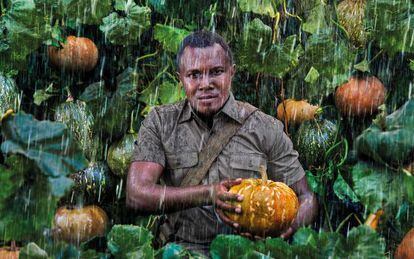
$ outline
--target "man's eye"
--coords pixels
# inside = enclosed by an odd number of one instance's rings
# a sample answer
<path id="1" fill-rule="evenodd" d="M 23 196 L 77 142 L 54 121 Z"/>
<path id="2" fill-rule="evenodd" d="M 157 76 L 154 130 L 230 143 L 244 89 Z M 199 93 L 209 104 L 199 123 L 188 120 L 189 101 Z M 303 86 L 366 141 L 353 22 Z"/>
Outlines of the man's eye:
<path id="1" fill-rule="evenodd" d="M 197 72 L 194 72 L 190 74 L 190 78 L 192 79 L 196 79 L 200 78 L 201 73 Z"/>
<path id="2" fill-rule="evenodd" d="M 216 69 L 212 71 L 212 74 L 215 75 L 220 75 L 225 71 L 222 69 Z"/>

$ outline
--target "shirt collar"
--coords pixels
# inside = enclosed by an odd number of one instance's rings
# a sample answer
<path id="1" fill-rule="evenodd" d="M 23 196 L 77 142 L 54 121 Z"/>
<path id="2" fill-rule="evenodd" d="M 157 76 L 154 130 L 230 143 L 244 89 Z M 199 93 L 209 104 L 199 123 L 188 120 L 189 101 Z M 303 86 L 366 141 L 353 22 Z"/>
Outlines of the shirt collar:
<path id="1" fill-rule="evenodd" d="M 238 107 L 236 101 L 232 92 L 230 92 L 229 97 L 225 104 L 221 109 L 215 116 L 216 116 L 221 113 L 223 113 L 240 123 L 243 123 L 243 119 L 240 115 L 238 109 Z M 188 120 L 192 117 L 192 108 L 188 100 L 186 100 L 180 117 L 179 122 L 180 123 L 184 122 Z"/>

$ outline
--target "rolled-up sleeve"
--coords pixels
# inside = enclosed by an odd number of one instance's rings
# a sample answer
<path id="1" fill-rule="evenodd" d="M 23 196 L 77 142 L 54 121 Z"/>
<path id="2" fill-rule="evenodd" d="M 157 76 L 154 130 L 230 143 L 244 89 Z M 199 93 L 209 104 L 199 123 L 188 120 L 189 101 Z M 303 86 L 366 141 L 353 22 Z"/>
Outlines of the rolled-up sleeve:
<path id="1" fill-rule="evenodd" d="M 139 161 L 154 162 L 159 164 L 165 167 L 165 154 L 162 143 L 161 136 L 161 131 L 162 125 L 157 111 L 154 107 L 142 123 L 140 129 L 138 133 L 138 139 L 134 143 L 134 151 L 132 161 Z"/>
<path id="2" fill-rule="evenodd" d="M 304 177 L 305 173 L 298 159 L 298 152 L 294 150 L 292 142 L 289 137 L 285 134 L 283 130 L 283 126 L 281 122 L 275 119 L 274 127 L 275 140 L 268 154 L 268 158 L 267 171 L 270 179 L 283 182 L 290 186 L 298 181 Z"/>

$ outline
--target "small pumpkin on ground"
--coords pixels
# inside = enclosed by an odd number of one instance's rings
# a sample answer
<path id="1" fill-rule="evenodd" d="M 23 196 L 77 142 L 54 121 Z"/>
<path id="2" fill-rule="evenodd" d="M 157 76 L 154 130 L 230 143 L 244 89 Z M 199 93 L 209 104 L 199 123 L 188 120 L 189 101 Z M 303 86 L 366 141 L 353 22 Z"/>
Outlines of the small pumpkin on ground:
<path id="1" fill-rule="evenodd" d="M 56 211 L 54 219 L 54 224 L 56 236 L 59 239 L 71 243 L 78 244 L 97 236 L 104 236 L 105 234 L 108 223 L 108 217 L 104 210 L 97 206 L 92 205 L 79 208 L 66 206 L 61 207 Z"/>
<path id="2" fill-rule="evenodd" d="M 110 147 L 108 151 L 107 163 L 112 172 L 116 175 L 123 177 L 127 175 L 129 166 L 131 162 L 133 154 L 134 146 L 134 141 L 138 139 L 138 134 L 131 131 L 125 135 L 122 139 L 113 143 Z"/>
<path id="3" fill-rule="evenodd" d="M 394 257 L 396 259 L 409 259 L 414 258 L 414 228 L 412 228 L 404 237 L 402 241 L 395 252 Z"/>
<path id="4" fill-rule="evenodd" d="M 373 76 L 371 77 L 360 78 L 356 77 L 351 77 L 348 82 L 338 87 L 335 93 L 335 102 L 336 106 L 339 110 L 343 116 L 362 116 L 371 115 L 378 110 L 379 106 L 385 102 L 386 89 L 380 80 Z"/>
<path id="5" fill-rule="evenodd" d="M 261 166 L 261 179 L 257 179 L 251 178 L 242 180 L 241 184 L 232 187 L 229 192 L 245 196 L 242 202 L 237 202 L 241 207 L 241 214 L 230 212 L 225 212 L 230 219 L 239 224 L 243 230 L 255 235 L 264 236 L 270 235 L 275 237 L 288 229 L 295 219 L 299 206 L 298 198 L 293 190 L 285 184 L 281 182 L 276 182 L 268 180 L 265 168 Z"/>

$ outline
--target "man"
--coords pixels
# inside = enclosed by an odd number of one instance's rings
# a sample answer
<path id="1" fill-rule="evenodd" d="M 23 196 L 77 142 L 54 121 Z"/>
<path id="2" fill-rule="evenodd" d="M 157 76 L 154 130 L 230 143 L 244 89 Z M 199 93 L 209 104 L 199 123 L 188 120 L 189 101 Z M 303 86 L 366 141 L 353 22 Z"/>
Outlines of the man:
<path id="1" fill-rule="evenodd" d="M 235 72 L 231 50 L 223 39 L 215 33 L 200 31 L 190 35 L 183 40 L 177 59 L 179 78 L 185 89 L 187 99 L 177 104 L 155 107 L 143 122 L 141 126 L 127 180 L 127 205 L 140 211 L 151 213 L 169 213 L 167 226 L 172 230 L 168 240 L 181 244 L 187 248 L 208 254 L 208 246 L 218 233 L 233 234 L 241 231 L 238 224 L 226 217 L 223 211 L 233 211 L 241 214 L 241 208 L 228 202 L 243 200 L 242 196 L 228 192 L 230 187 L 240 183 L 242 178 L 260 177 L 259 167 L 266 166 L 270 180 L 286 182 L 296 193 L 300 203 L 299 212 L 292 226 L 280 236 L 287 238 L 293 234 L 299 226 L 311 224 L 317 212 L 317 203 L 314 195 L 309 189 L 304 172 L 297 158 L 298 154 L 293 149 L 291 141 L 283 132 L 282 122 L 257 110 L 248 117 L 246 111 L 250 105 L 235 100 L 231 92 L 231 82 Z M 179 187 L 188 169 L 197 166 L 200 152 L 206 144 L 209 138 L 214 138 L 219 131 L 224 131 L 229 123 L 243 124 L 214 161 L 200 185 L 185 187 Z M 166 185 L 158 184 L 161 178 Z M 241 233 L 246 236 L 251 237 L 250 233 Z"/>

